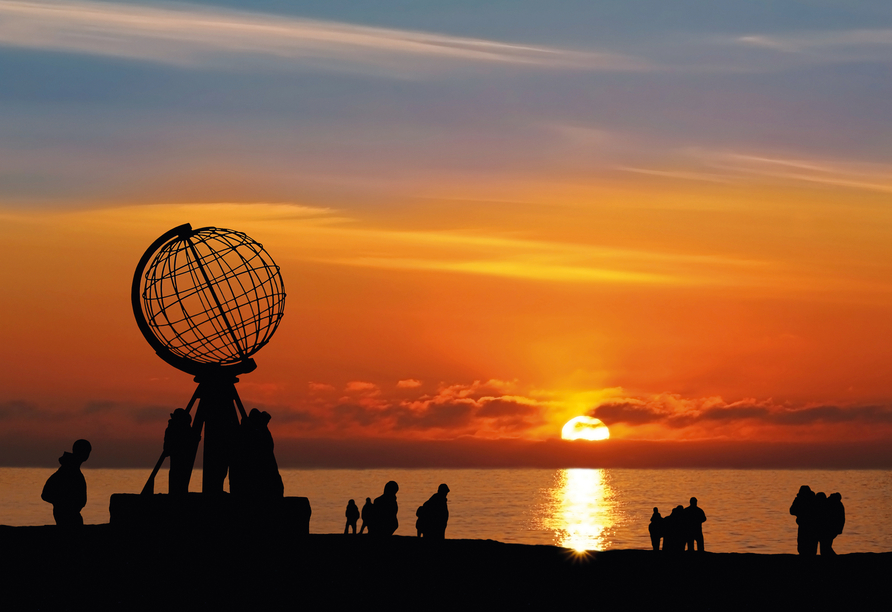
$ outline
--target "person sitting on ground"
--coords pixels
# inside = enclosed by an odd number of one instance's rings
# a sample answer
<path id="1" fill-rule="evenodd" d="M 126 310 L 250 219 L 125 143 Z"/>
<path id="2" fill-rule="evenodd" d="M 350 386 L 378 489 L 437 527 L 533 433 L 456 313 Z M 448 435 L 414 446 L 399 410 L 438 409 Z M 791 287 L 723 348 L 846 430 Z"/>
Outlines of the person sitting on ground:
<path id="1" fill-rule="evenodd" d="M 73 443 L 72 453 L 64 452 L 63 456 L 59 458 L 60 467 L 46 482 L 41 495 L 43 500 L 53 505 L 53 515 L 57 526 L 66 527 L 83 526 L 81 511 L 85 506 L 87 501 L 87 485 L 80 468 L 82 463 L 89 458 L 92 448 L 88 440 L 80 439 Z"/>

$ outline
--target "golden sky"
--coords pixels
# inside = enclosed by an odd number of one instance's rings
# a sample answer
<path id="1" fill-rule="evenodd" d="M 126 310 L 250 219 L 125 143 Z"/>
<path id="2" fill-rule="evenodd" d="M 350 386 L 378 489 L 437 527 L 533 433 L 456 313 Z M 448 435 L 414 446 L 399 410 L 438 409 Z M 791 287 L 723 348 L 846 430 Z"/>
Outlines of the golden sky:
<path id="1" fill-rule="evenodd" d="M 238 387 L 246 406 L 268 410 L 281 449 L 300 440 L 383 441 L 554 441 L 570 417 L 594 415 L 610 427 L 610 445 L 652 442 L 881 443 L 892 436 L 892 159 L 889 155 L 888 81 L 876 66 L 889 67 L 892 14 L 880 5 L 815 14 L 802 24 L 758 11 L 640 22 L 579 7 L 556 13 L 531 0 L 527 17 L 482 26 L 473 11 L 367 14 L 345 6 L 279 15 L 267 2 L 243 10 L 203 4 L 0 2 L 0 69 L 15 86 L 0 92 L 0 223 L 4 367 L 0 373 L 0 419 L 7 463 L 33 461 L 46 441 L 78 436 L 117 443 L 120 461 L 142 462 L 122 447 L 158 448 L 169 411 L 188 402 L 195 383 L 154 356 L 133 322 L 128 293 L 135 264 L 153 239 L 180 223 L 236 229 L 261 242 L 280 266 L 288 295 L 283 323 Z"/>

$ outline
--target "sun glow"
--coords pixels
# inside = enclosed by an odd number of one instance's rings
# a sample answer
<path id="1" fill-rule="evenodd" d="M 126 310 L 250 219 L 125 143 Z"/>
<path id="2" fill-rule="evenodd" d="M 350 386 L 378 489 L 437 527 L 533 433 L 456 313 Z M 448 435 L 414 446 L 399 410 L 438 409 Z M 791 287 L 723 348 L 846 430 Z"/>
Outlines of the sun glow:
<path id="1" fill-rule="evenodd" d="M 567 422 L 562 429 L 561 437 L 566 440 L 574 440 L 578 439 L 591 440 L 604 440 L 609 439 L 609 431 L 607 427 L 603 422 L 596 418 L 585 416 L 578 416 Z"/>
<path id="2" fill-rule="evenodd" d="M 556 531 L 556 544 L 580 552 L 591 550 L 606 550 L 610 545 L 610 532 L 616 517 L 612 511 L 612 501 L 615 494 L 608 482 L 605 470 L 575 469 L 561 470 L 560 487 L 557 492 L 559 507 L 558 519 L 561 528 Z"/>

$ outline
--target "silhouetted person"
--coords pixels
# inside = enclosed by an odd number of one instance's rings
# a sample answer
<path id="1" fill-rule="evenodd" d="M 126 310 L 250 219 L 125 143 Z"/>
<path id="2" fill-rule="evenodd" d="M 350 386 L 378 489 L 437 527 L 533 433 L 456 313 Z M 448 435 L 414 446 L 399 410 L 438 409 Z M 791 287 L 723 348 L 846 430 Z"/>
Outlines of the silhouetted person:
<path id="1" fill-rule="evenodd" d="M 350 528 L 352 527 L 353 534 L 357 533 L 356 525 L 358 520 L 360 517 L 360 512 L 353 499 L 350 499 L 347 505 L 345 513 L 346 519 L 344 534 L 347 535 Z"/>
<path id="2" fill-rule="evenodd" d="M 230 473 L 230 485 L 233 493 L 256 499 L 265 499 L 280 498 L 284 496 L 284 487 L 274 454 L 274 441 L 268 427 L 271 415 L 253 408 L 241 425 L 241 446 L 238 459 Z"/>
<path id="3" fill-rule="evenodd" d="M 164 438 L 163 453 L 170 459 L 169 478 L 169 495 L 185 495 L 188 490 L 200 435 L 191 427 L 192 417 L 187 411 L 178 407 L 170 416 Z"/>
<path id="4" fill-rule="evenodd" d="M 704 511 L 698 507 L 696 497 L 690 498 L 690 506 L 684 509 L 686 541 L 688 551 L 694 551 L 694 545 L 696 541 L 698 552 L 704 552 L 704 541 L 702 525 L 707 519 Z"/>
<path id="5" fill-rule="evenodd" d="M 823 492 L 819 492 L 815 494 L 815 527 L 821 555 L 829 555 L 836 554 L 827 550 L 832 547 L 828 541 L 830 528 L 827 501 L 828 503 L 827 495 Z"/>
<path id="6" fill-rule="evenodd" d="M 373 504 L 370 498 L 367 497 L 364 505 L 361 511 L 362 524 L 358 533 L 361 534 L 367 529 L 372 521 L 372 516 L 374 512 Z"/>
<path id="7" fill-rule="evenodd" d="M 837 535 L 841 534 L 843 530 L 845 522 L 845 510 L 841 500 L 841 494 L 837 492 L 830 495 L 825 503 L 823 515 L 823 524 L 820 528 L 819 539 L 821 555 L 837 555 L 832 547 L 833 541 Z"/>
<path id="8" fill-rule="evenodd" d="M 73 444 L 72 453 L 64 452 L 63 456 L 59 458 L 60 467 L 46 482 L 41 495 L 43 500 L 53 505 L 53 515 L 57 525 L 65 527 L 82 526 L 83 522 L 81 511 L 86 504 L 87 498 L 87 488 L 85 479 L 80 469 L 81 464 L 89 458 L 92 448 L 90 443 L 86 440 L 80 439 Z"/>
<path id="9" fill-rule="evenodd" d="M 678 505 L 672 511 L 669 516 L 663 518 L 663 551 L 674 552 L 684 552 L 686 538 L 684 508 L 682 505 Z"/>
<path id="10" fill-rule="evenodd" d="M 389 481 L 384 488 L 383 494 L 375 499 L 373 506 L 373 519 L 369 526 L 369 534 L 376 536 L 390 536 L 397 530 L 398 526 L 398 519 L 397 519 L 398 507 L 396 495 L 399 489 L 398 484 L 394 481 Z"/>
<path id="11" fill-rule="evenodd" d="M 802 485 L 790 509 L 790 514 L 795 516 L 798 527 L 797 540 L 797 549 L 799 554 L 805 556 L 815 556 L 817 552 L 818 537 L 816 503 L 816 497 L 808 485 Z"/>
<path id="12" fill-rule="evenodd" d="M 663 519 L 657 507 L 654 507 L 648 528 L 652 545 L 653 551 L 659 551 L 660 547 L 661 539 L 663 535 Z"/>
<path id="13" fill-rule="evenodd" d="M 439 485 L 437 493 L 431 496 L 428 501 L 421 506 L 416 513 L 418 520 L 416 523 L 416 528 L 419 536 L 435 539 L 444 539 L 449 516 L 447 500 L 447 496 L 449 489 L 446 484 Z"/>

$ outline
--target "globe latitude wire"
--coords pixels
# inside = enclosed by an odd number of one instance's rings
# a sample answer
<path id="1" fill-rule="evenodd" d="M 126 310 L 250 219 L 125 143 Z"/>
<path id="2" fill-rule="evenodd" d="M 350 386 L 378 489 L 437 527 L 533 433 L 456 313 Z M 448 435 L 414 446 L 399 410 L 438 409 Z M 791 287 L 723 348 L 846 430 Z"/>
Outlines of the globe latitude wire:
<path id="1" fill-rule="evenodd" d="M 155 255 L 147 265 L 141 262 L 146 272 L 136 271 L 142 283 L 140 312 L 136 313 L 141 330 L 160 356 L 179 369 L 196 374 L 220 367 L 246 372 L 254 369 L 252 356 L 267 343 L 275 332 L 284 313 L 285 291 L 279 268 L 261 245 L 242 232 L 214 227 L 206 227 L 193 230 L 187 225 L 172 229 L 149 248 Z M 159 247 L 158 242 L 166 237 L 171 237 Z M 153 337 L 146 335 L 146 327 Z"/>

